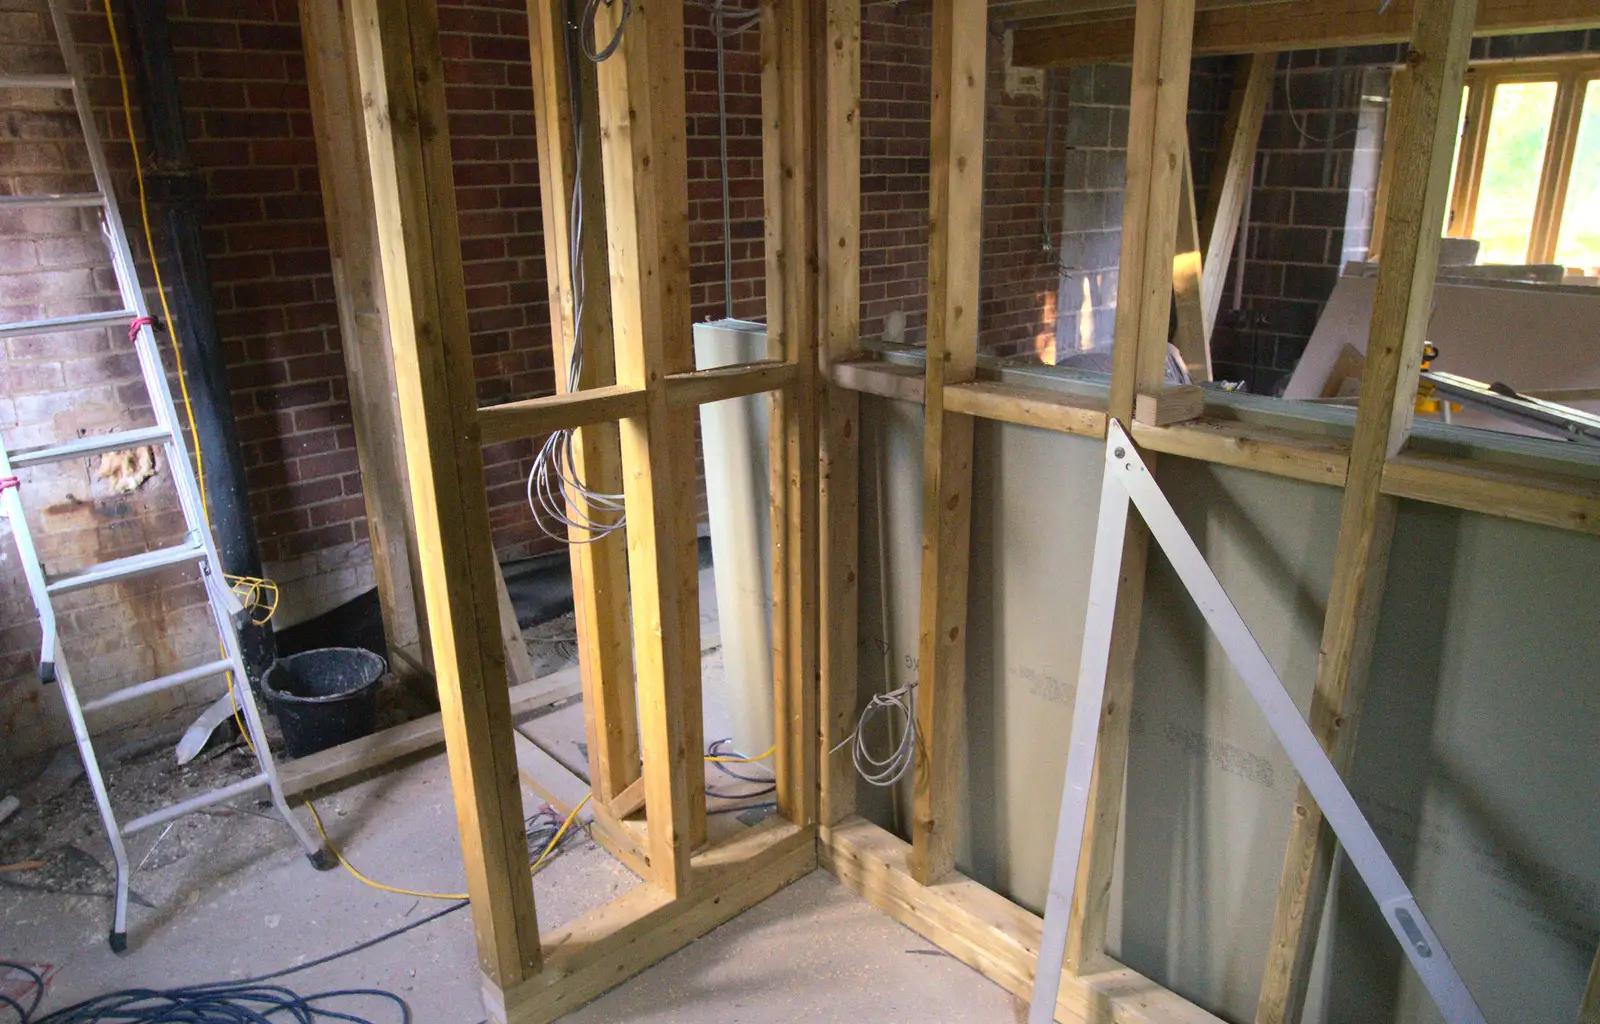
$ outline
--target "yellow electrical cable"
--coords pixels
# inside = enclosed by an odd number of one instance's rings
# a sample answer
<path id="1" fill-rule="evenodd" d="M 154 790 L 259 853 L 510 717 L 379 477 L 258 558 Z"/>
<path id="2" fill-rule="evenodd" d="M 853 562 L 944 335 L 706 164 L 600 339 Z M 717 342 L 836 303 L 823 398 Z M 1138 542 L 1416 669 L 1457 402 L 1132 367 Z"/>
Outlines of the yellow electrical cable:
<path id="1" fill-rule="evenodd" d="M 180 389 L 187 413 L 191 436 L 197 438 L 193 455 L 199 484 L 203 515 L 209 522 L 209 514 L 205 499 L 203 459 L 199 450 L 195 422 L 186 382 L 181 352 L 176 342 L 176 325 L 167 300 L 154 245 L 145 184 L 142 173 L 142 164 L 131 108 L 131 97 L 112 7 L 112 0 L 104 0 L 106 19 L 120 84 L 123 113 L 132 153 L 143 230 L 151 262 L 153 277 L 168 332 L 174 340 L 173 351 Z"/>
<path id="2" fill-rule="evenodd" d="M 555 849 L 560 840 L 570 827 L 580 811 L 590 800 L 592 796 L 592 790 L 572 810 L 540 856 L 530 868 L 530 873 L 536 873 Z"/>
<path id="3" fill-rule="evenodd" d="M 119 80 L 123 114 L 132 153 L 142 227 L 150 259 L 154 282 L 168 332 L 173 341 L 174 363 L 191 436 L 195 441 L 193 453 L 204 525 L 209 530 L 209 509 L 206 497 L 204 465 L 180 347 L 177 343 L 176 324 L 168 302 L 156 254 L 141 159 L 131 106 L 131 97 L 111 0 L 104 0 L 105 15 Z M 256 577 L 237 577 L 224 574 L 225 579 L 236 591 L 241 584 L 249 588 L 247 592 L 256 595 L 262 587 L 270 587 L 274 598 L 263 619 L 251 619 L 257 626 L 269 622 L 277 607 L 277 588 L 275 582 Z M 234 686 L 233 674 L 228 672 L 226 679 L 235 722 L 253 753 L 256 749 L 242 720 Z M 219 652 L 226 652 L 219 639 Z"/>
<path id="4" fill-rule="evenodd" d="M 460 900 L 469 898 L 467 893 L 434 893 L 411 890 L 378 882 L 369 878 L 360 872 L 342 853 L 328 836 L 314 806 L 308 799 L 306 804 L 319 834 L 342 867 L 360 882 L 381 891 L 422 898 Z"/>
<path id="5" fill-rule="evenodd" d="M 385 884 L 371 879 L 358 870 L 342 853 L 328 836 L 314 806 L 308 800 L 306 804 L 319 834 L 340 864 L 357 880 L 371 887 L 382 891 L 421 898 L 459 900 L 470 898 L 467 893 L 434 893 L 412 890 Z M 551 855 L 593 794 L 585 796 L 571 811 L 539 857 L 530 867 L 530 873 L 536 873 Z"/>
<path id="6" fill-rule="evenodd" d="M 775 743 L 767 752 L 751 757 L 741 757 L 722 755 L 705 755 L 704 761 L 718 763 L 733 763 L 738 764 L 759 762 L 775 754 L 776 747 Z"/>

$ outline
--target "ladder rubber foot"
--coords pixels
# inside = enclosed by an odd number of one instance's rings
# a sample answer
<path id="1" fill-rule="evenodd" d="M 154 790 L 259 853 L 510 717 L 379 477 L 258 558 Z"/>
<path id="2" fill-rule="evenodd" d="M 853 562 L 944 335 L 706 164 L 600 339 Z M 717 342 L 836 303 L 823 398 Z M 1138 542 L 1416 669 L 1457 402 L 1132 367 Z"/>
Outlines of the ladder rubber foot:
<path id="1" fill-rule="evenodd" d="M 127 948 L 127 937 L 125 931 L 112 931 L 109 935 L 109 946 L 112 952 L 116 954 L 121 954 L 125 952 Z"/>
<path id="2" fill-rule="evenodd" d="M 56 681 L 56 674 L 53 661 L 46 661 L 40 663 L 38 671 L 39 677 L 42 685 L 52 683 Z"/>
<path id="3" fill-rule="evenodd" d="M 338 859 L 328 847 L 324 846 L 314 853 L 307 855 L 310 862 L 317 871 L 328 871 L 338 866 Z"/>

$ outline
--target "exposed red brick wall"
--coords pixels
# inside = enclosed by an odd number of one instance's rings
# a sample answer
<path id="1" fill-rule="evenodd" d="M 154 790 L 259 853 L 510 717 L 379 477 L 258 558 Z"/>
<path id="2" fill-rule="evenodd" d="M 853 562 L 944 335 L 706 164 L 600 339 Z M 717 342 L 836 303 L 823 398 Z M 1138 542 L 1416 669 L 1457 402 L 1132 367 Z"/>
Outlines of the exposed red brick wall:
<path id="1" fill-rule="evenodd" d="M 907 316 L 906 342 L 921 343 L 926 320 L 931 93 L 931 30 L 929 17 L 910 14 L 898 6 L 876 5 L 863 8 L 861 31 L 861 337 L 881 337 L 886 316 L 897 309 Z"/>
<path id="2" fill-rule="evenodd" d="M 479 400 L 483 404 L 516 400 L 554 392 L 547 281 L 545 276 L 526 6 L 524 0 L 440 0 L 439 16 L 463 261 Z M 503 559 L 557 548 L 533 523 L 526 503 L 525 482 L 537 447 L 531 440 L 493 446 L 485 450 L 485 476 L 496 546 Z"/>
<path id="3" fill-rule="evenodd" d="M 10 449 L 58 443 L 79 436 L 153 424 L 151 408 L 123 326 L 7 339 L 0 377 L 0 426 Z M 208 610 L 192 569 L 175 569 L 134 580 L 77 592 L 57 600 L 58 623 L 80 695 L 91 697 L 122 685 L 175 671 L 215 650 Z M 42 561 L 51 575 L 174 543 L 183 535 L 183 525 L 164 458 L 157 456 L 154 475 L 130 492 L 120 492 L 101 476 L 102 460 L 80 459 L 20 471 L 28 522 Z M 107 251 L 101 240 L 98 209 L 0 210 L 0 320 L 15 321 L 121 308 Z M 25 753 L 66 735 L 57 688 L 40 686 L 34 673 L 39 656 L 39 634 L 9 526 L 0 537 L 0 751 Z M 14 195 L 95 189 L 70 98 L 66 93 L 18 90 L 0 95 L 0 190 Z M 10 71 L 61 71 L 42 0 L 0 0 L 0 68 Z M 180 690 L 96 716 L 97 728 L 129 721 L 148 723 L 186 702 L 188 694 Z M 92 74 L 99 70 L 99 52 L 91 44 L 85 56 Z M 81 28 L 92 44 L 94 23 Z"/>
<path id="4" fill-rule="evenodd" d="M 710 29 L 710 14 L 691 3 L 686 5 L 687 135 L 691 261 L 691 314 L 695 321 L 725 317 L 724 256 L 715 37 Z M 733 316 L 764 321 L 764 232 L 759 29 L 753 28 L 725 41 L 724 74 L 728 140 L 729 216 L 732 244 Z"/>
<path id="5" fill-rule="evenodd" d="M 1054 362 L 1057 296 L 1060 277 L 1061 188 L 1063 183 L 1066 92 L 1055 78 L 1039 83 L 1037 93 L 1020 91 L 1011 96 L 1006 90 L 1006 70 L 1001 42 L 991 39 L 988 58 L 982 266 L 980 292 L 980 348 L 992 354 Z M 1055 151 L 1047 162 L 1047 146 Z M 1047 117 L 1047 102 L 1054 112 Z"/>
<path id="6" fill-rule="evenodd" d="M 906 314 L 906 342 L 922 344 L 926 328 L 931 96 L 931 17 L 891 5 L 870 5 L 862 11 L 862 337 L 881 337 L 889 312 Z M 1044 249 L 1043 224 L 1048 222 L 1057 241 L 1063 160 L 1053 160 L 1051 186 L 1045 187 L 1046 107 L 1042 96 L 1006 94 L 1003 42 L 993 35 L 988 48 L 982 258 L 980 286 L 980 349 L 1001 356 L 1044 357 L 1053 350 L 1058 257 Z M 1060 154 L 1066 104 L 1065 89 L 1053 92 L 1055 143 Z"/>
<path id="7" fill-rule="evenodd" d="M 270 564 L 360 544 L 366 536 L 295 1 L 167 0 L 193 160 L 206 187 L 205 242 L 263 558 Z M 440 0 L 440 19 L 470 321 L 481 402 L 503 401 L 551 392 L 553 385 L 525 8 L 523 0 Z M 878 4 L 867 9 L 863 33 L 863 330 L 875 336 L 892 309 L 907 314 L 908 340 L 919 341 L 926 314 L 929 75 L 929 19 Z M 991 49 L 982 344 L 993 351 L 1031 353 L 1048 328 L 1051 266 L 1038 243 L 1043 108 L 1038 99 L 1004 97 L 998 41 Z M 9 348 L 0 411 L 11 444 L 68 424 L 61 411 L 108 410 L 112 421 L 79 429 L 105 429 L 138 415 L 136 372 L 114 330 L 54 339 L 48 349 Z M 7 238 L 0 248 L 0 318 L 17 319 L 66 310 L 72 302 L 113 303 L 92 214 L 6 213 Z M 723 239 L 714 39 L 703 9 L 686 9 L 692 309 L 695 320 L 724 315 Z M 733 313 L 752 320 L 764 317 L 759 32 L 752 30 L 726 42 Z M 0 186 L 14 192 L 88 188 L 85 161 L 63 96 L 0 124 Z M 113 545 L 156 543 L 174 531 L 164 474 L 133 495 L 108 501 L 81 465 L 57 488 L 73 495 L 76 524 Z M 133 216 L 131 157 L 100 0 L 68 0 L 95 107 L 127 215 Z M 496 545 L 503 558 L 553 549 L 526 511 L 523 483 L 536 447 L 525 441 L 486 451 L 486 473 Z M 1 705 L 26 691 L 35 634 L 17 579 L 0 580 Z M 0 0 L 5 65 L 13 71 L 56 67 L 43 0 Z M 197 606 L 190 597 L 156 599 L 143 632 L 155 635 Z M 199 650 L 201 632 L 191 628 L 172 650 L 140 655 L 139 676 Z M 16 271 L 47 274 L 26 284 Z"/>

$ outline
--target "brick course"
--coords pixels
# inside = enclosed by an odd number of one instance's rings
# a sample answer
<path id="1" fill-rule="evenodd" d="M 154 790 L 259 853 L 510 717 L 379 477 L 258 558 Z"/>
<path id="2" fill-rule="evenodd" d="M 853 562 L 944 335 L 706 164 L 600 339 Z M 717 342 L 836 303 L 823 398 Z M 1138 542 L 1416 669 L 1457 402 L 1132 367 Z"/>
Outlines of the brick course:
<path id="1" fill-rule="evenodd" d="M 208 189 L 205 238 L 258 531 L 269 564 L 339 566 L 344 576 L 362 555 L 366 535 L 294 0 L 242 5 L 215 0 L 168 0 L 193 158 Z M 1126 118 L 1126 71 L 1106 67 L 1058 72 L 1042 91 L 1008 87 L 1003 40 L 992 37 L 989 56 L 979 344 L 990 353 L 1048 360 L 1089 333 L 1108 337 L 1115 290 Z M 516 0 L 441 0 L 440 19 L 474 357 L 484 403 L 550 393 L 553 382 L 524 5 Z M 1338 143 L 1316 144 L 1289 128 L 1280 71 L 1254 193 L 1245 307 L 1254 320 L 1218 331 L 1218 370 L 1269 391 L 1309 334 L 1341 260 L 1360 240 L 1345 194 L 1355 153 L 1341 134 L 1351 125 L 1349 70 L 1395 59 L 1394 47 L 1296 57 L 1295 114 L 1314 138 L 1331 125 Z M 862 335 L 880 337 L 891 312 L 905 314 L 905 341 L 921 343 L 926 326 L 931 19 L 899 5 L 868 5 L 862 16 Z M 0 412 L 10 444 L 36 443 L 51 431 L 129 426 L 142 414 L 134 370 L 113 330 L 8 343 Z M 8 211 L 0 239 L 0 314 L 9 319 L 111 305 L 110 277 L 89 212 Z M 724 315 L 723 236 L 714 45 L 704 10 L 686 9 L 692 315 L 697 319 Z M 751 30 L 726 44 L 733 314 L 759 320 L 764 309 L 759 35 Z M 95 556 L 171 535 L 165 472 L 131 495 L 111 495 L 86 463 L 33 486 L 53 515 L 50 541 Z M 174 645 L 105 662 L 107 686 L 204 650 L 181 577 L 71 608 L 81 641 L 130 652 L 163 623 L 176 627 Z M 0 187 L 16 192 L 87 188 L 86 165 L 64 97 L 39 97 L 0 123 Z M 37 740 L 31 672 L 32 618 L 8 557 L 0 584 L 0 735 Z M 485 452 L 495 544 L 504 558 L 551 550 L 525 510 L 523 484 L 535 446 L 525 441 Z M 93 98 L 126 204 L 130 158 L 105 26 L 97 0 L 71 0 Z M 9 71 L 54 68 L 42 0 L 0 0 L 0 39 Z M 1202 60 L 1195 70 L 1191 132 L 1202 193 L 1226 96 L 1228 63 Z M 1590 47 L 1586 34 L 1478 43 L 1495 56 Z"/>

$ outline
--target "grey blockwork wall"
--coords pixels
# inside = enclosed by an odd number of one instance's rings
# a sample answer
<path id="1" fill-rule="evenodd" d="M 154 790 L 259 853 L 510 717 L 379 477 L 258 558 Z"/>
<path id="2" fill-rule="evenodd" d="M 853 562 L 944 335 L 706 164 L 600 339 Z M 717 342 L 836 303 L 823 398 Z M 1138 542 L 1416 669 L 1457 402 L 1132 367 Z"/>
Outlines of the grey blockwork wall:
<path id="1" fill-rule="evenodd" d="M 1600 756 L 1600 641 L 1592 582 L 1600 577 L 1600 540 L 1407 502 L 1402 510 L 1371 685 L 1350 784 L 1492 1020 L 1571 1020 L 1600 934 Z M 1253 1018 L 1297 777 L 1161 555 L 1152 556 L 1142 632 L 1112 953 L 1228 1020 Z M 1042 909 L 1071 719 L 1102 454 L 1097 441 L 980 421 L 977 437 L 961 870 L 1036 911 Z M 1168 457 L 1157 468 L 1161 483 L 1303 711 L 1309 701 L 1336 537 L 1340 494 L 1334 489 Z M 921 455 L 921 407 L 874 398 L 863 401 L 861 695 L 915 678 Z M 1437 1020 L 1358 879 L 1343 870 L 1315 972 L 1310 1020 L 1336 1024 Z M 905 834 L 883 794 L 862 792 L 866 815 Z"/>
<path id="2" fill-rule="evenodd" d="M 1062 225 L 1059 248 L 1060 276 L 1056 324 L 1058 357 L 1110 343 L 1113 337 L 1120 252 L 1131 83 L 1129 66 L 1104 64 L 1077 66 L 1057 73 L 1066 77 L 1068 102 L 1065 117 L 1062 193 Z M 1227 107 L 1232 64 L 1227 58 L 1196 60 L 1191 74 L 1189 127 L 1198 195 L 1203 197 L 1209 181 L 1210 164 Z"/>
<path id="3" fill-rule="evenodd" d="M 1056 73 L 1067 76 L 1068 103 L 1062 189 L 1062 232 L 1058 251 L 1061 267 L 1057 325 L 1057 357 L 1108 343 L 1113 333 L 1120 250 L 1131 70 L 1125 65 L 1084 65 Z"/>
<path id="4" fill-rule="evenodd" d="M 1224 304 L 1211 343 L 1217 378 L 1244 382 L 1252 393 L 1277 395 L 1300 357 L 1346 260 L 1366 258 L 1389 93 L 1389 68 L 1404 62 L 1404 46 L 1387 45 L 1336 48 L 1280 54 L 1252 180 L 1244 273 L 1236 294 L 1232 265 Z M 1065 354 L 1111 341 L 1120 243 L 1129 85 L 1127 66 L 1097 65 L 1070 69 L 1067 120 L 1057 348 Z M 1202 205 L 1235 67 L 1229 57 L 1196 59 L 1191 80 L 1189 128 L 1198 202 Z M 1600 51 L 1599 30 L 1478 38 L 1473 45 L 1473 60 L 1527 58 Z"/>

